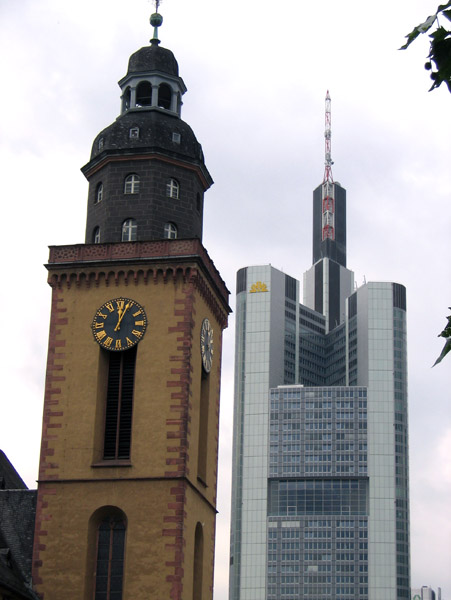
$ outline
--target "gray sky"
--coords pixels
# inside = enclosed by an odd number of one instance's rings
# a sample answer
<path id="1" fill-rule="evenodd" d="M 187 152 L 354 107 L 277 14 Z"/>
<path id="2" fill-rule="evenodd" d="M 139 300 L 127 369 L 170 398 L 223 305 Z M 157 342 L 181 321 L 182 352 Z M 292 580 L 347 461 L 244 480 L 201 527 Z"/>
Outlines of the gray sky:
<path id="1" fill-rule="evenodd" d="M 312 191 L 322 180 L 324 165 L 324 97 L 328 88 L 332 98 L 332 137 L 333 175 L 348 191 L 348 266 L 355 271 L 356 281 L 394 281 L 406 284 L 408 297 L 412 586 L 442 586 L 443 600 L 451 600 L 451 462 L 451 359 L 430 369 L 443 344 L 436 335 L 443 329 L 451 300 L 450 245 L 450 116 L 451 96 L 445 88 L 429 93 L 430 81 L 423 66 L 429 45 L 423 35 L 407 52 L 398 52 L 405 34 L 436 10 L 437 0 L 358 1 L 244 0 L 236 4 L 214 0 L 164 0 L 160 8 L 165 20 L 160 32 L 161 44 L 174 52 L 189 92 L 184 97 L 183 117 L 194 129 L 215 182 L 205 201 L 204 243 L 234 297 L 236 270 L 247 265 L 269 263 L 299 279 L 311 264 Z M 147 0 L 81 0 L 71 4 L 60 0 L 0 0 L 0 47 L 3 90 L 0 99 L 0 164 L 2 168 L 2 207 L 5 227 L 1 237 L 3 264 L 2 325 L 5 343 L 2 348 L 3 400 L 0 405 L 1 446 L 31 487 L 37 475 L 50 302 L 45 269 L 49 245 L 84 242 L 87 184 L 79 170 L 88 160 L 93 137 L 118 116 L 120 91 L 116 82 L 126 73 L 128 56 L 149 41 L 151 31 L 148 20 L 154 6 Z M 224 338 L 215 600 L 227 599 L 227 586 L 233 391 L 234 315 Z"/>

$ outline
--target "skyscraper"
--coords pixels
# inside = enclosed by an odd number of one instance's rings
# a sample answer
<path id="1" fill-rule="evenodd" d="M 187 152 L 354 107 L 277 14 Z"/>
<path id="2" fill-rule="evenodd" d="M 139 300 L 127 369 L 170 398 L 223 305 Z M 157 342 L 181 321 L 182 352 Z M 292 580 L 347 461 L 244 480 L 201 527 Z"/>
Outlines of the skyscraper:
<path id="1" fill-rule="evenodd" d="M 353 273 L 346 266 L 346 190 L 332 178 L 330 146 L 330 96 L 326 96 L 326 159 L 323 183 L 313 192 L 313 264 L 304 275 L 303 304 L 298 281 L 269 265 L 242 268 L 237 275 L 234 438 L 230 575 L 230 600 L 284 599 L 399 600 L 409 597 L 409 526 L 406 333 L 406 290 L 401 284 L 370 282 L 355 290 Z"/>

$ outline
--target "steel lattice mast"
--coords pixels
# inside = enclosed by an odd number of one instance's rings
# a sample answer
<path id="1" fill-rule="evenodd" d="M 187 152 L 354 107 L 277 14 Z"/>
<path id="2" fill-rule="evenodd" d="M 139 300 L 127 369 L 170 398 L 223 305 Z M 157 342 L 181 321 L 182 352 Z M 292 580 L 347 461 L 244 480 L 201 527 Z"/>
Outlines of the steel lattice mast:
<path id="1" fill-rule="evenodd" d="M 324 132 L 325 140 L 325 167 L 323 183 L 328 182 L 333 183 L 332 168 L 333 162 L 331 156 L 331 99 L 328 91 L 327 90 L 325 101 L 325 134 Z"/>
<path id="2" fill-rule="evenodd" d="M 331 158 L 331 98 L 327 90 L 325 101 L 325 168 L 323 182 L 322 223 L 322 238 L 323 242 L 327 238 L 335 240 L 335 211 L 334 190 L 332 170 L 332 166 L 333 162 Z"/>

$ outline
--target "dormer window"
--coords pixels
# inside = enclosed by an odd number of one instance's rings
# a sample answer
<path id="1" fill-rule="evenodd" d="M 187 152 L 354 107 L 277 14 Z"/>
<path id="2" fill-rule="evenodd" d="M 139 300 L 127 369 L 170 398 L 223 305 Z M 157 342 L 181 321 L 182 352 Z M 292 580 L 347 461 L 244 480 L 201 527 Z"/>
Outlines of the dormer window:
<path id="1" fill-rule="evenodd" d="M 103 149 L 104 145 L 104 139 L 102 136 L 98 141 L 98 150 L 101 151 Z"/>
<path id="2" fill-rule="evenodd" d="M 138 175 L 134 174 L 130 174 L 125 178 L 124 187 L 124 193 L 127 194 L 136 194 L 139 192 L 140 186 L 140 179 Z"/>
<path id="3" fill-rule="evenodd" d="M 180 133 L 174 132 L 172 134 L 172 141 L 176 143 L 180 144 L 181 140 L 181 137 Z"/>
<path id="4" fill-rule="evenodd" d="M 139 139 L 139 129 L 138 127 L 134 127 L 129 129 L 129 135 L 130 139 Z"/>
<path id="5" fill-rule="evenodd" d="M 170 179 L 167 184 L 166 187 L 166 195 L 171 198 L 176 199 L 180 198 L 179 197 L 179 183 L 174 179 Z"/>

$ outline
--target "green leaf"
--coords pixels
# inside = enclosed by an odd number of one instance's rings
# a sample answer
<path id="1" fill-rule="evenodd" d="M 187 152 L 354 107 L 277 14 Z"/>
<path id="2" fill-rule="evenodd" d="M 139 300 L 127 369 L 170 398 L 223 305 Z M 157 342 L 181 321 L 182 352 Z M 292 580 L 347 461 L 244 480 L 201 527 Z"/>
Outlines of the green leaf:
<path id="1" fill-rule="evenodd" d="M 442 351 L 440 355 L 435 362 L 433 366 L 434 367 L 435 366 L 442 361 L 445 356 L 451 351 L 451 338 L 448 338 Z"/>
<path id="2" fill-rule="evenodd" d="M 439 27 L 432 33 L 428 36 L 431 38 L 435 41 L 441 41 L 447 38 L 450 34 L 451 33 L 442 27 Z"/>
<path id="3" fill-rule="evenodd" d="M 437 14 L 440 12 L 444 12 L 447 8 L 451 7 L 451 0 L 450 0 L 446 3 L 448 4 L 440 5 L 438 7 L 436 15 Z"/>
<path id="4" fill-rule="evenodd" d="M 419 33 L 424 33 L 428 31 L 432 26 L 436 20 L 437 16 L 436 14 L 433 15 L 429 16 L 425 22 L 417 26 L 417 28 L 415 28 L 419 30 Z"/>
<path id="5" fill-rule="evenodd" d="M 405 36 L 408 40 L 405 45 L 399 49 L 405 49 L 417 38 L 420 33 L 425 33 L 431 28 L 435 21 L 437 17 L 436 15 L 430 15 L 425 22 L 415 27 L 412 32 Z"/>
<path id="6" fill-rule="evenodd" d="M 420 32 L 417 27 L 411 32 L 411 33 L 405 36 L 408 40 L 406 43 L 406 44 L 399 48 L 400 50 L 408 48 L 409 45 L 417 38 L 420 33 Z"/>

